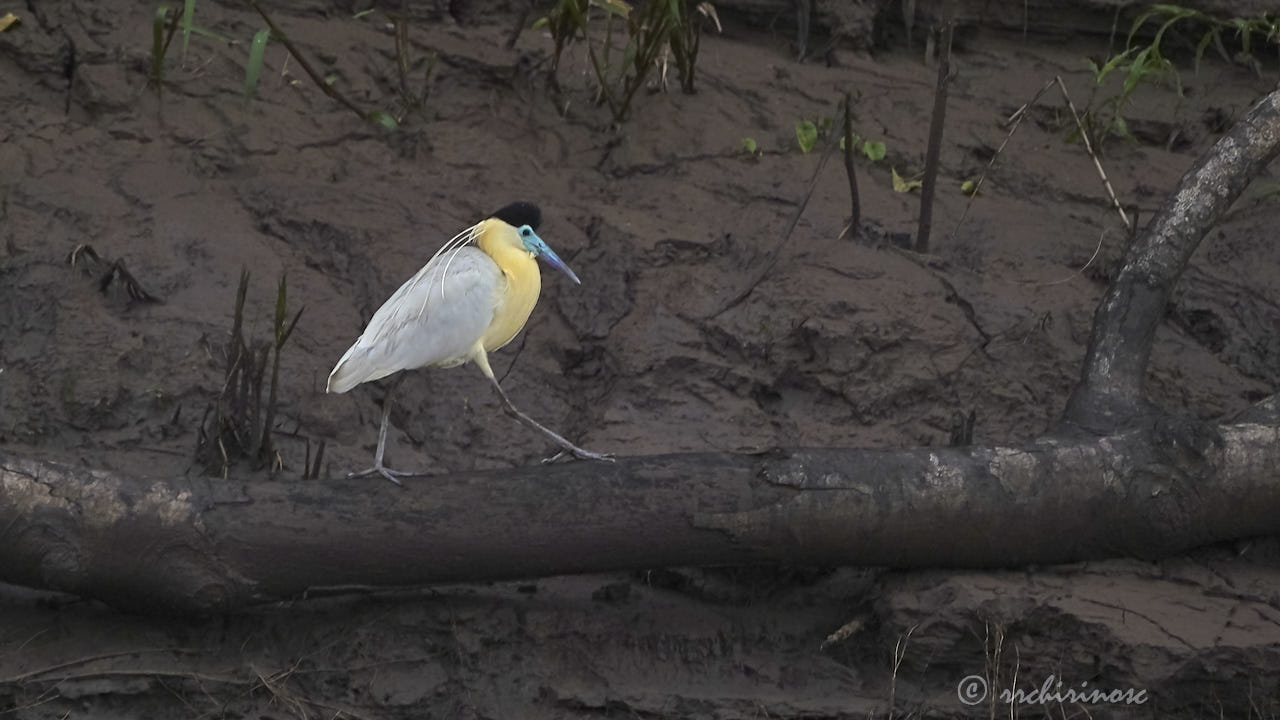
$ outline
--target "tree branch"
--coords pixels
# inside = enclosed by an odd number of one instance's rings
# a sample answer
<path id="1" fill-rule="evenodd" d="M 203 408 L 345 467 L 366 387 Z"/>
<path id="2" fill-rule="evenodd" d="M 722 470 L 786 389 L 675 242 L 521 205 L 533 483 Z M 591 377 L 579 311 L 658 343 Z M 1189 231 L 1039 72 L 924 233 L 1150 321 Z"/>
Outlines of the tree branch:
<path id="1" fill-rule="evenodd" d="M 221 480 L 133 478 L 14 457 L 0 458 L 0 581 L 72 592 L 135 610 L 202 612 L 234 610 L 335 586 L 400 586 L 696 565 L 815 564 L 981 567 L 1076 561 L 1123 555 L 1162 556 L 1211 542 L 1280 531 L 1280 489 L 1272 469 L 1280 465 L 1280 428 L 1256 424 L 1210 426 L 1160 424 L 1104 438 L 1046 438 L 1024 448 L 927 448 L 908 450 L 812 449 L 766 455 L 686 454 L 628 459 L 612 465 L 582 463 L 425 478 L 406 489 L 371 481 L 254 482 L 241 495 Z"/>
<path id="2" fill-rule="evenodd" d="M 1205 233 L 1223 216 L 1249 183 L 1280 151 L 1280 89 L 1264 97 L 1243 119 L 1198 159 L 1153 221 L 1130 247 L 1124 264 L 1097 309 L 1081 378 L 1068 403 L 1064 421 L 1103 435 L 1126 427 L 1151 412 L 1143 387 L 1156 329 L 1163 319 L 1170 292 Z"/>

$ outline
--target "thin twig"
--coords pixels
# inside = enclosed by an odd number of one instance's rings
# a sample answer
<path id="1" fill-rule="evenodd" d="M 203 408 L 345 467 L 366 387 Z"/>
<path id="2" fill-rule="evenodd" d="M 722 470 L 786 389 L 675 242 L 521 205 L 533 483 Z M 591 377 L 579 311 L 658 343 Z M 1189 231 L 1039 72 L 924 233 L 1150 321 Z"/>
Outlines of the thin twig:
<path id="1" fill-rule="evenodd" d="M 1050 80 L 1035 94 L 1031 100 L 1020 107 L 1006 120 L 1006 124 L 1012 123 L 1012 126 L 1003 141 L 992 156 L 987 165 L 975 183 L 960 217 L 950 235 L 952 239 L 966 218 L 973 203 L 992 168 L 1016 132 L 1030 107 L 1035 104 L 1044 92 L 1054 85 L 1054 81 Z"/>
<path id="2" fill-rule="evenodd" d="M 152 648 L 150 649 L 134 650 L 105 653 L 78 658 L 60 663 L 0 679 L 0 684 L 13 684 L 35 679 L 54 672 L 95 662 L 148 653 L 154 653 L 171 652 L 177 654 L 190 654 L 196 651 L 184 649 Z"/>
<path id="3" fill-rule="evenodd" d="M 411 96 L 408 81 L 409 64 L 408 49 L 408 24 L 402 12 L 392 16 L 395 38 L 395 42 L 400 89 L 403 98 L 407 104 Z"/>
<path id="4" fill-rule="evenodd" d="M 1082 140 L 1087 152 L 1092 160 L 1113 205 L 1119 214 L 1127 230 L 1133 231 L 1133 224 L 1119 202 L 1112 186 L 1094 150 L 1078 113 L 1060 76 L 1055 76 L 1054 80 L 1059 87 L 1077 125 Z"/>
<path id="5" fill-rule="evenodd" d="M 267 675 L 251 664 L 250 668 L 257 677 L 260 684 L 276 699 L 287 705 L 291 705 L 298 716 L 304 718 L 308 717 L 303 704 L 333 711 L 363 720 L 364 716 L 347 707 L 328 703 L 292 693 L 284 685 L 292 674 L 296 671 L 303 658 L 300 657 L 292 667 Z"/>
<path id="6" fill-rule="evenodd" d="M 1050 87 L 1057 85 L 1067 103 L 1086 149 L 1096 168 L 1111 202 L 1119 214 L 1129 234 L 1132 235 L 1135 229 L 1133 222 L 1122 208 L 1090 141 L 1081 119 L 1072 102 L 1060 76 L 1055 76 L 1036 93 L 1031 100 L 1020 107 L 1006 120 L 1006 124 L 1012 123 L 1010 130 L 977 180 L 959 219 L 951 232 L 953 238 L 965 220 L 974 201 L 978 196 L 985 179 L 1019 127 L 1029 110 Z"/>
<path id="7" fill-rule="evenodd" d="M 1087 262 L 1071 275 L 1062 279 L 1042 283 L 1038 283 L 1033 281 L 1024 281 L 1019 284 L 1032 285 L 1038 287 L 1047 287 L 1065 283 L 1074 279 L 1078 275 L 1082 275 L 1087 268 L 1091 266 L 1100 253 L 1101 248 L 1109 230 L 1105 229 L 1100 233 L 1098 242 L 1093 253 Z"/>
<path id="8" fill-rule="evenodd" d="M 535 0 L 528 0 L 521 10 L 514 26 L 505 43 L 506 49 L 514 49 L 521 35 L 530 15 L 534 8 Z"/>
<path id="9" fill-rule="evenodd" d="M 324 81 L 323 77 L 316 71 L 284 33 L 279 29 L 256 0 L 247 0 L 263 19 L 272 33 L 285 47 L 291 56 L 295 58 L 315 84 L 329 97 L 339 102 L 366 121 L 370 121 L 369 114 L 344 95 L 332 85 Z"/>
<path id="10" fill-rule="evenodd" d="M 764 262 L 744 288 L 708 316 L 707 320 L 715 318 L 732 308 L 748 297 L 774 266 L 782 250 L 788 242 L 811 198 L 821 172 L 837 143 L 833 135 L 829 140 L 811 178 L 806 191 L 790 221 L 787 229 L 780 241 L 768 253 Z"/>
<path id="11" fill-rule="evenodd" d="M 326 440 L 321 440 L 319 443 L 314 462 L 310 475 L 312 479 L 319 479 L 326 445 Z"/>

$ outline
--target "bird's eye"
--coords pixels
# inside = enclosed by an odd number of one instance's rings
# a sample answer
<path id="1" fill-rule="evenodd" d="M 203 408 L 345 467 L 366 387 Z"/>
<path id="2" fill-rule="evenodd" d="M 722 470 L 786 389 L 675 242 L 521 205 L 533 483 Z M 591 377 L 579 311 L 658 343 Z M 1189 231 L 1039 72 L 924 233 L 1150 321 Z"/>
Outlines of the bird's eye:
<path id="1" fill-rule="evenodd" d="M 532 232 L 530 228 L 526 226 L 526 227 L 522 228 L 521 233 L 522 237 L 526 237 L 526 238 L 531 236 Z"/>

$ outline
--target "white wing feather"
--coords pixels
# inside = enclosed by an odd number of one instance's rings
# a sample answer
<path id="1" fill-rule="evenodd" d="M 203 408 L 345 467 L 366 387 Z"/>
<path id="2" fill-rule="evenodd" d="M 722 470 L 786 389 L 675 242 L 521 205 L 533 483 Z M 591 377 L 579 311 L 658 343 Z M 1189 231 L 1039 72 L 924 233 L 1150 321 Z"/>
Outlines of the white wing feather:
<path id="1" fill-rule="evenodd" d="M 501 270 L 487 254 L 473 246 L 463 246 L 437 255 L 393 294 L 376 312 L 361 336 L 341 358 L 329 376 L 327 392 L 343 393 L 361 383 L 382 378 L 401 370 L 423 367 L 450 367 L 470 360 L 476 346 L 493 320 L 505 279 Z"/>

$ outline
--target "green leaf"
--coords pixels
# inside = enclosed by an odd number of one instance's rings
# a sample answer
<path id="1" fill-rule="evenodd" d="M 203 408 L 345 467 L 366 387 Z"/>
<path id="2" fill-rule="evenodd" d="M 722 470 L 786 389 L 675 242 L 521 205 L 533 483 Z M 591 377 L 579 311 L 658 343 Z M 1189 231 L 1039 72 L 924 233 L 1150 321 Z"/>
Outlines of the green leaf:
<path id="1" fill-rule="evenodd" d="M 748 137 L 743 137 L 741 143 L 742 147 L 747 153 L 754 154 L 758 152 L 758 146 L 756 141 L 752 138 Z"/>
<path id="2" fill-rule="evenodd" d="M 1122 115 L 1116 115 L 1113 120 L 1113 128 L 1116 134 L 1121 137 L 1128 138 L 1132 137 L 1125 120 Z"/>
<path id="3" fill-rule="evenodd" d="M 961 191 L 965 196 L 972 197 L 974 196 L 977 188 L 976 182 L 970 179 L 963 182 L 961 186 Z"/>
<path id="4" fill-rule="evenodd" d="M 1241 41 L 1241 47 L 1242 51 L 1246 56 L 1252 54 L 1251 45 L 1252 33 L 1252 29 L 1251 25 L 1245 22 L 1241 22 L 1243 18 L 1235 18 L 1237 34 Z"/>
<path id="5" fill-rule="evenodd" d="M 629 17 L 632 9 L 629 4 L 620 0 L 591 0 L 590 4 L 602 8 L 611 14 L 625 19 Z"/>
<path id="6" fill-rule="evenodd" d="M 1204 34 L 1198 42 L 1196 46 L 1193 66 L 1195 75 L 1198 75 L 1202 59 L 1205 51 L 1210 44 L 1219 37 L 1217 28 L 1213 28 Z"/>
<path id="7" fill-rule="evenodd" d="M 373 8 L 368 8 L 370 9 L 363 10 L 356 13 L 352 16 L 352 19 L 358 20 L 372 13 L 377 9 Z"/>
<path id="8" fill-rule="evenodd" d="M 875 142 L 869 141 L 865 141 L 862 147 L 862 151 L 865 156 L 873 162 L 877 162 L 883 159 L 886 155 L 887 149 L 885 143 L 879 141 Z"/>
<path id="9" fill-rule="evenodd" d="M 1139 29 L 1149 21 L 1153 17 L 1159 14 L 1158 6 L 1151 6 L 1134 20 L 1126 39 L 1126 45 L 1131 45 L 1133 40 Z"/>
<path id="10" fill-rule="evenodd" d="M 543 16 L 534 21 L 530 29 L 536 30 L 546 26 L 549 24 L 550 20 L 549 16 Z"/>
<path id="11" fill-rule="evenodd" d="M 1129 71 L 1124 82 L 1123 87 L 1122 94 L 1127 95 L 1131 94 L 1143 77 L 1150 73 L 1149 61 L 1155 49 L 1153 46 L 1148 46 L 1138 53 L 1129 67 Z"/>
<path id="12" fill-rule="evenodd" d="M 246 69 L 244 88 L 244 96 L 246 103 L 255 95 L 259 82 L 264 62 L 265 48 L 270 37 L 271 31 L 265 28 L 258 31 L 254 36 L 251 43 L 248 63 Z"/>
<path id="13" fill-rule="evenodd" d="M 1149 21 L 1154 18 L 1162 16 L 1169 16 L 1157 33 L 1153 45 L 1158 46 L 1165 30 L 1172 24 L 1178 20 L 1199 15 L 1196 11 L 1170 4 L 1153 4 L 1136 19 L 1131 27 L 1126 43 L 1132 44 L 1133 39 L 1139 29 Z"/>
<path id="14" fill-rule="evenodd" d="M 807 153 L 811 152 L 815 145 L 817 140 L 818 134 L 817 128 L 813 122 L 808 120 L 802 120 L 796 124 L 795 131 L 798 144 L 803 153 Z"/>
<path id="15" fill-rule="evenodd" d="M 1172 15 L 1158 30 L 1152 42 L 1152 47 L 1158 48 L 1167 29 L 1179 20 L 1196 17 L 1199 13 L 1194 10 L 1182 8 L 1178 8 Z"/>
<path id="16" fill-rule="evenodd" d="M 922 186 L 922 181 L 917 179 L 908 180 L 903 178 L 896 172 L 896 168 L 891 168 L 893 191 L 900 193 L 907 193 Z"/>
<path id="17" fill-rule="evenodd" d="M 392 115 L 383 111 L 372 111 L 367 114 L 366 118 L 371 122 L 382 126 L 387 129 L 394 130 L 398 128 L 398 122 Z"/>
<path id="18" fill-rule="evenodd" d="M 1135 52 L 1138 48 L 1130 48 L 1110 58 L 1099 71 L 1095 72 L 1095 80 L 1096 84 L 1101 85 L 1108 75 L 1118 67 Z"/>

